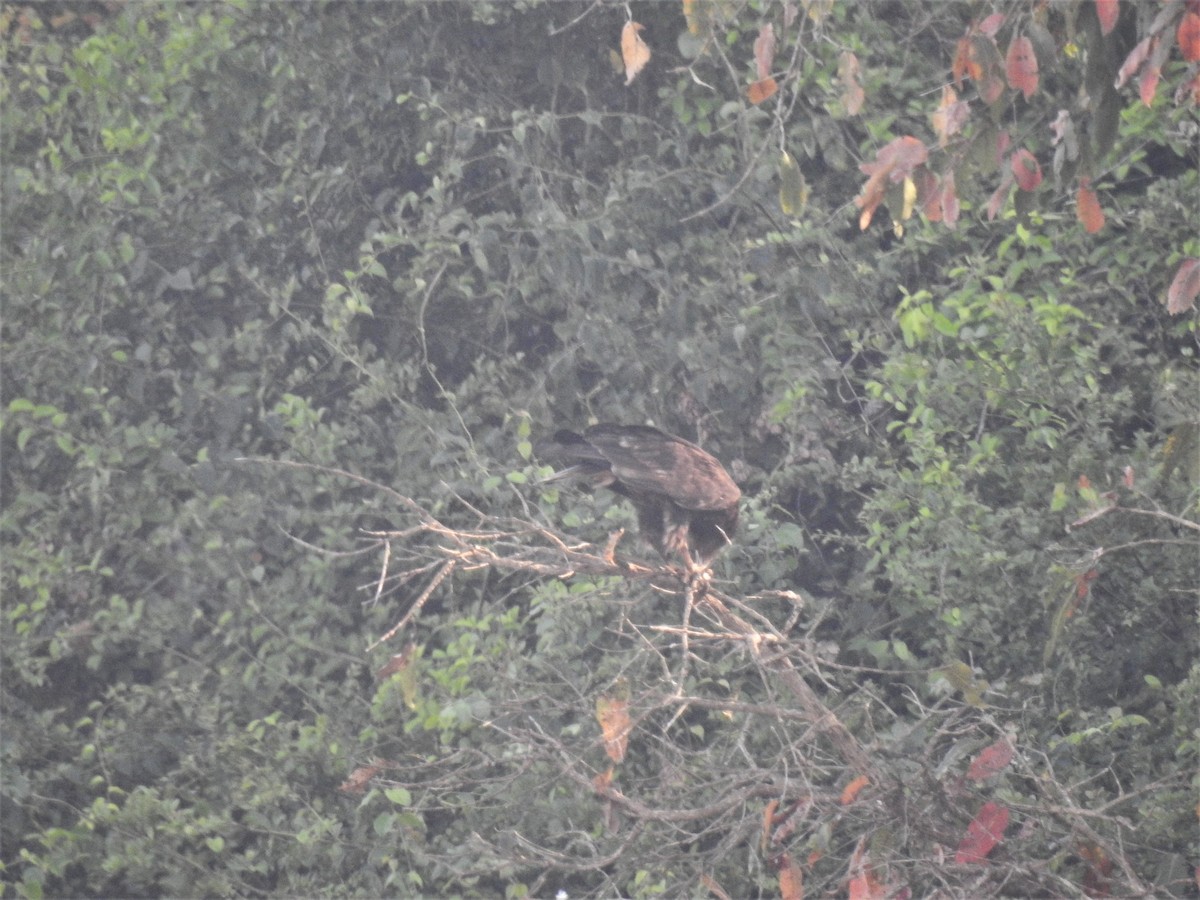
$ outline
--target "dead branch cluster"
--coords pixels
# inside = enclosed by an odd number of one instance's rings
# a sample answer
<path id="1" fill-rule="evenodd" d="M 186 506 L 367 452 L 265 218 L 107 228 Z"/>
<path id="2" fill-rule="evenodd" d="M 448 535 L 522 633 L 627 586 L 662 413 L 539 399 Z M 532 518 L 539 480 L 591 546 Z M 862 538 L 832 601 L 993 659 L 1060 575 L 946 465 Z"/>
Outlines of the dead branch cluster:
<path id="1" fill-rule="evenodd" d="M 605 869 L 628 853 L 637 853 L 641 865 L 671 867 L 673 854 L 685 855 L 704 845 L 715 860 L 739 847 L 758 847 L 763 861 L 787 859 L 786 850 L 817 830 L 840 825 L 860 837 L 848 872 L 870 870 L 863 834 L 885 834 L 909 854 L 906 875 L 889 875 L 883 850 L 867 883 L 884 893 L 914 879 L 947 896 L 958 896 L 966 883 L 982 893 L 1072 893 L 1074 882 L 1014 850 L 966 879 L 953 873 L 947 857 L 977 803 L 931 774 L 933 749 L 1002 730 L 965 706 L 925 707 L 913 697 L 923 735 L 920 760 L 896 759 L 894 745 L 877 738 L 865 740 L 843 720 L 851 704 L 829 679 L 831 668 L 845 691 L 848 667 L 829 664 L 814 649 L 817 641 L 793 634 L 805 606 L 799 596 L 781 591 L 739 599 L 710 580 L 667 566 L 618 559 L 619 531 L 603 546 L 572 540 L 527 509 L 524 517 L 494 516 L 457 497 L 453 526 L 410 497 L 346 472 L 335 473 L 380 490 L 398 506 L 407 522 L 399 528 L 364 532 L 368 543 L 357 551 L 381 554 L 377 575 L 366 586 L 372 604 L 394 595 L 408 595 L 403 615 L 367 649 L 377 647 L 411 628 L 428 600 L 456 573 L 489 570 L 538 580 L 607 577 L 679 597 L 682 621 L 651 625 L 648 630 L 674 640 L 662 661 L 673 691 L 647 690 L 636 696 L 633 729 L 659 749 L 660 765 L 688 789 L 674 788 L 666 777 L 624 775 L 619 785 L 605 772 L 599 736 L 583 748 L 546 728 L 530 698 L 516 697 L 481 726 L 500 734 L 503 745 L 525 748 L 512 756 L 474 748 L 436 759 L 374 761 L 350 778 L 357 793 L 373 780 L 408 787 L 423 797 L 413 809 L 431 814 L 447 812 L 435 798 L 481 790 L 491 796 L 520 796 L 549 778 L 601 803 L 605 829 L 599 836 L 590 822 L 550 840 L 516 816 L 509 828 L 487 835 L 472 830 L 466 845 L 481 870 L 517 864 L 540 873 L 533 882 L 538 891 L 555 885 L 555 878 L 583 872 L 606 879 Z M 1089 811 L 1072 799 L 1070 790 L 1045 778 L 1032 753 L 1016 763 L 1030 789 L 1025 804 L 1013 803 L 1032 824 L 1039 815 L 1115 864 L 1128 896 L 1148 896 L 1146 886 L 1128 864 L 1121 841 L 1132 830 L 1117 810 Z M 765 701 L 694 695 L 687 686 L 693 646 L 735 648 L 756 672 Z M 748 752 L 745 733 L 719 756 L 679 748 L 671 728 L 689 710 L 714 710 L 775 735 L 775 750 Z M 779 624 L 755 608 L 763 599 L 792 611 Z M 869 786 L 860 798 L 839 793 L 837 786 L 854 780 Z M 883 706 L 867 689 L 852 701 Z M 1048 839 L 1026 823 L 1036 842 Z M 831 706 L 814 685 L 843 706 Z"/>

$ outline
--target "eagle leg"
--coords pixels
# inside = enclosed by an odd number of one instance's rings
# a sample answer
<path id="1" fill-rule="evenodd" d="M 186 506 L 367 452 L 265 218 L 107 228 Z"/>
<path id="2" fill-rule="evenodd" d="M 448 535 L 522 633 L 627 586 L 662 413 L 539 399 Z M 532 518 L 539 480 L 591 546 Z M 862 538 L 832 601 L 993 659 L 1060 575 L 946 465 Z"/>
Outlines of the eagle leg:
<path id="1" fill-rule="evenodd" d="M 615 554 L 616 546 L 625 533 L 625 529 L 621 528 L 610 534 L 603 551 L 603 557 L 605 561 L 611 565 L 616 566 Z"/>

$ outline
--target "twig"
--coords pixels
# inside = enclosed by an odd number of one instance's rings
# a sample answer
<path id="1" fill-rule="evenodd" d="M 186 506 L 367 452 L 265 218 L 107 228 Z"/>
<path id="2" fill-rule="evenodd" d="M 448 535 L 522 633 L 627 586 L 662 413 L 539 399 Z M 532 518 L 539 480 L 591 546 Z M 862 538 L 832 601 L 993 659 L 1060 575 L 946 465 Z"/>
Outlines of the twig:
<path id="1" fill-rule="evenodd" d="M 451 573 L 457 565 L 457 561 L 452 559 L 445 562 L 431 580 L 428 586 L 414 602 L 403 618 L 390 630 L 367 647 L 365 651 L 369 652 L 392 638 L 408 624 L 422 608 L 432 594 Z"/>

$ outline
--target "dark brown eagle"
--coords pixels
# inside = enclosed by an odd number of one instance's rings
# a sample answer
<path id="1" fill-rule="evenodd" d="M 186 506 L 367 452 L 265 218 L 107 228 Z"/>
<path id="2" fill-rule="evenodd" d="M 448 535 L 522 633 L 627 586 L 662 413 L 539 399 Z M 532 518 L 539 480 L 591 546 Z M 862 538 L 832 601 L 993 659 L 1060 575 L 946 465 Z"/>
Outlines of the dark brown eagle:
<path id="1" fill-rule="evenodd" d="M 547 463 L 567 466 L 545 481 L 576 480 L 607 488 L 631 500 L 637 512 L 640 534 L 666 559 L 682 559 L 690 566 L 705 566 L 731 539 L 738 521 L 740 490 L 718 460 L 695 444 L 649 426 L 600 424 L 588 428 L 582 435 L 563 429 L 537 447 L 538 456 Z"/>

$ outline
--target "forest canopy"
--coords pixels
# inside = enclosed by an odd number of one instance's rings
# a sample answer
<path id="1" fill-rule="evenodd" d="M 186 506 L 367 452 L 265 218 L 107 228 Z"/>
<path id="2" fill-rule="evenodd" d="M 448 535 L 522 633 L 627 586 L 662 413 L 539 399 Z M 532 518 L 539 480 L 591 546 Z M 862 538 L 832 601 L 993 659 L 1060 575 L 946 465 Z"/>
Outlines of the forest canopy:
<path id="1" fill-rule="evenodd" d="M 138 3 L 81 1 L 0 6 L 3 314 L 0 318 L 0 647 L 0 889 L 7 896 L 636 897 L 1197 896 L 1198 882 L 1200 439 L 1197 297 L 1200 293 L 1200 2 L 723 0 L 666 2 Z M 721 460 L 740 491 L 736 536 L 703 579 L 688 579 L 634 538 L 636 511 L 615 495 L 562 489 L 533 450 L 539 439 L 612 421 L 677 434 Z"/>

